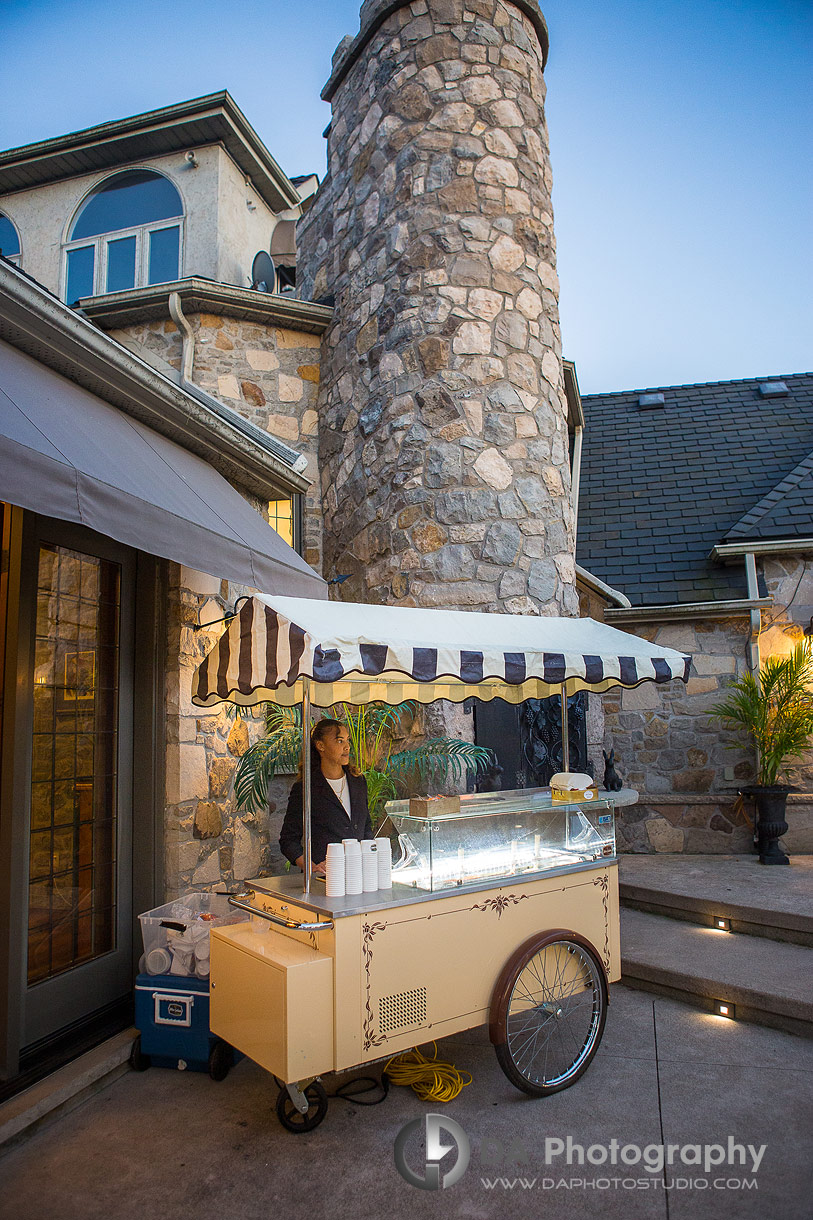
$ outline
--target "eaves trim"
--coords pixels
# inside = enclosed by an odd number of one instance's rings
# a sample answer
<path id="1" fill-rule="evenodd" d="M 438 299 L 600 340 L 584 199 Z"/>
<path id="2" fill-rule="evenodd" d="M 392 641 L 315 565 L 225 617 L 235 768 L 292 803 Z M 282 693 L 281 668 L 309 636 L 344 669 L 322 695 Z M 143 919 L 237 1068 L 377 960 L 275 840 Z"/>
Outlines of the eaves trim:
<path id="1" fill-rule="evenodd" d="M 189 277 L 170 283 L 85 298 L 79 303 L 86 316 L 107 330 L 169 318 L 168 296 L 175 291 L 179 294 L 184 314 L 206 313 L 313 334 L 323 334 L 334 316 L 332 307 L 301 300 L 286 294 L 273 294 L 208 280 L 202 277 Z"/>

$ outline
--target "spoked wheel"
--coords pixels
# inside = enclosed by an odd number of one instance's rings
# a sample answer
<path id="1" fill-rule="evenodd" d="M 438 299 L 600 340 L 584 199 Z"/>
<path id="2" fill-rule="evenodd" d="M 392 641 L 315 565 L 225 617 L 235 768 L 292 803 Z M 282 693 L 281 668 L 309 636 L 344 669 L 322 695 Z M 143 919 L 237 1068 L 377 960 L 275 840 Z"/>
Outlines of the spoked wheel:
<path id="1" fill-rule="evenodd" d="M 322 1121 L 327 1113 L 328 1103 L 327 1094 L 321 1082 L 315 1080 L 303 1090 L 305 1096 L 309 1104 L 307 1112 L 303 1113 L 295 1106 L 285 1086 L 280 1089 L 276 1104 L 276 1110 L 279 1121 L 288 1131 L 295 1133 L 306 1133 L 316 1128 Z"/>
<path id="2" fill-rule="evenodd" d="M 570 1086 L 583 1074 L 596 1052 L 604 1030 L 608 998 L 605 971 L 593 946 L 578 934 L 562 930 L 539 935 L 526 942 L 508 962 L 496 986 L 491 1007 L 490 1034 L 501 1069 L 515 1087 L 535 1097 L 554 1093 Z"/>

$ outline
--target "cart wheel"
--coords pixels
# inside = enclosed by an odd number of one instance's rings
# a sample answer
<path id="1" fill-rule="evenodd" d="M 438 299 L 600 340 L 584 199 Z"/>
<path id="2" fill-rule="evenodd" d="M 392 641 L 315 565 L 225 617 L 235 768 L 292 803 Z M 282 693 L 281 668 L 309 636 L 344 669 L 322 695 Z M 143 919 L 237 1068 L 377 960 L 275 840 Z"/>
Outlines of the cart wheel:
<path id="1" fill-rule="evenodd" d="M 295 1133 L 304 1133 L 315 1129 L 322 1121 L 327 1113 L 328 1103 L 327 1093 L 320 1081 L 314 1081 L 303 1090 L 310 1105 L 306 1114 L 301 1113 L 294 1105 L 285 1087 L 279 1092 L 276 1104 L 277 1115 L 280 1122 L 288 1131 Z"/>
<path id="2" fill-rule="evenodd" d="M 227 1075 L 234 1062 L 233 1055 L 233 1048 L 223 1040 L 217 1040 L 213 1045 L 209 1054 L 208 1067 L 210 1078 L 215 1081 L 222 1081 Z"/>
<path id="3" fill-rule="evenodd" d="M 516 951 L 502 972 L 492 999 L 490 1035 L 500 1065 L 506 1076 L 517 1088 L 533 1096 L 549 1095 L 570 1086 L 584 1073 L 598 1048 L 604 1029 L 607 1005 L 606 973 L 593 946 L 579 935 L 564 930 L 535 936 Z"/>
<path id="4" fill-rule="evenodd" d="M 139 1033 L 133 1041 L 129 1057 L 129 1063 L 132 1069 L 139 1072 L 147 1070 L 151 1065 L 150 1057 L 142 1052 L 142 1043 L 141 1036 Z"/>

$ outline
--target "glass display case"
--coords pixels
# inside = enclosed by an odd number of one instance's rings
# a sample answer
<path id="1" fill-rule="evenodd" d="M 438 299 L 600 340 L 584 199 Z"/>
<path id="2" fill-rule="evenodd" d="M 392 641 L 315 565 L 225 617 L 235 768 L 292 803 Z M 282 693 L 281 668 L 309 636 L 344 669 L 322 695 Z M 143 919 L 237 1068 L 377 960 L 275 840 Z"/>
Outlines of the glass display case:
<path id="1" fill-rule="evenodd" d="M 615 856 L 614 806 L 610 800 L 572 803 L 553 803 L 549 789 L 520 790 L 466 795 L 459 797 L 459 809 L 448 810 L 449 801 L 438 802 L 438 813 L 432 811 L 432 801 L 395 800 L 386 805 L 387 818 L 378 831 L 393 840 L 393 882 L 421 890 L 437 891 L 493 878 L 523 876 L 571 866 L 585 865 Z"/>

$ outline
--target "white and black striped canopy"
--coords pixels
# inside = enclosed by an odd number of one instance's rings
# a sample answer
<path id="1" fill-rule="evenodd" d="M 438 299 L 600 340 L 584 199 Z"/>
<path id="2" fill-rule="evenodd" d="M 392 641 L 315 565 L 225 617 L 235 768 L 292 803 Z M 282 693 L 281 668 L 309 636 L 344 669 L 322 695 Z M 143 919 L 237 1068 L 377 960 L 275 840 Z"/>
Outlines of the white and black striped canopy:
<path id="1" fill-rule="evenodd" d="M 498 697 L 512 703 L 559 693 L 564 683 L 569 694 L 582 689 L 603 691 L 615 686 L 633 687 L 645 681 L 688 680 L 690 657 L 589 619 L 524 616 L 381 606 L 258 595 L 245 602 L 193 676 L 192 701 L 201 707 L 229 701 L 246 706 L 268 701 L 290 706 L 302 700 L 302 678 L 309 678 L 312 704 L 325 708 L 341 701 L 356 705 L 379 701 L 394 705 L 411 698 L 426 704 L 442 698 L 458 703 L 471 696 L 486 700 Z"/>

